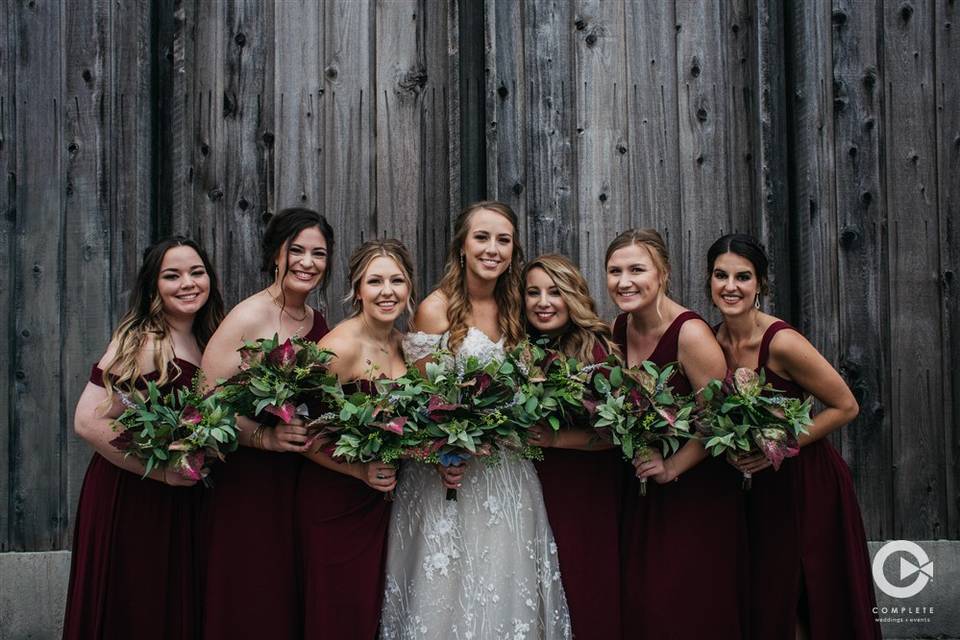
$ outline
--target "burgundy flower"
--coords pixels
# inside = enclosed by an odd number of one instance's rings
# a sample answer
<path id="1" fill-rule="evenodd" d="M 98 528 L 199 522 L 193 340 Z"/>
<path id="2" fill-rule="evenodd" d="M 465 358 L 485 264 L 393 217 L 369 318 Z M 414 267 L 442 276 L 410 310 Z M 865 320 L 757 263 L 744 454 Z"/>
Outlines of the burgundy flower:
<path id="1" fill-rule="evenodd" d="M 591 398 L 584 396 L 581 401 L 584 408 L 585 408 L 589 415 L 594 415 L 598 406 L 599 402 Z"/>
<path id="2" fill-rule="evenodd" d="M 273 349 L 268 356 L 268 361 L 273 364 L 283 367 L 292 366 L 296 360 L 296 354 L 291 340 L 288 338 L 283 344 Z"/>
<path id="3" fill-rule="evenodd" d="M 196 425 L 202 421 L 202 415 L 198 409 L 191 405 L 187 405 L 183 410 L 181 414 L 181 420 L 185 423 Z"/>
<path id="4" fill-rule="evenodd" d="M 247 370 L 259 363 L 262 357 L 262 353 L 256 350 L 244 347 L 239 350 L 240 351 L 241 361 L 240 370 L 243 371 Z"/>
<path id="5" fill-rule="evenodd" d="M 784 459 L 798 455 L 799 451 L 799 445 L 795 437 L 782 429 L 774 428 L 762 428 L 754 433 L 754 440 L 760 450 L 771 463 L 774 469 L 778 470 Z"/>
<path id="6" fill-rule="evenodd" d="M 292 418 L 296 415 L 296 409 L 292 403 L 288 402 L 282 405 L 278 408 L 271 405 L 265 406 L 265 411 L 274 415 L 281 419 L 285 423 L 289 423 Z"/>
<path id="7" fill-rule="evenodd" d="M 441 421 L 444 417 L 444 413 L 456 410 L 461 405 L 447 403 L 443 397 L 438 395 L 433 395 L 429 400 L 427 408 L 427 414 L 429 418 L 435 422 Z"/>
<path id="8" fill-rule="evenodd" d="M 734 383 L 738 392 L 746 396 L 755 396 L 759 395 L 761 388 L 759 377 L 757 373 L 751 369 L 742 367 L 737 369 L 733 374 Z"/>
<path id="9" fill-rule="evenodd" d="M 133 447 L 134 437 L 131 431 L 127 430 L 123 430 L 113 439 L 108 443 L 120 451 L 126 451 Z"/>
<path id="10" fill-rule="evenodd" d="M 383 429 L 395 433 L 399 435 L 403 435 L 404 430 L 403 428 L 407 422 L 407 417 L 399 416 L 380 426 Z"/>
<path id="11" fill-rule="evenodd" d="M 200 480 L 202 477 L 202 470 L 205 458 L 201 451 L 194 451 L 194 452 L 181 456 L 177 461 L 173 471 L 190 480 Z"/>

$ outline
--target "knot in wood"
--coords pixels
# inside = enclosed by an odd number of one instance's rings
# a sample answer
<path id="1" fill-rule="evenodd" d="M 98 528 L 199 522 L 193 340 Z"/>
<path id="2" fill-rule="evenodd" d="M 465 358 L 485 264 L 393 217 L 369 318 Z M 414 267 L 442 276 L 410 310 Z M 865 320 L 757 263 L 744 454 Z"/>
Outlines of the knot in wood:
<path id="1" fill-rule="evenodd" d="M 79 146 L 77 142 L 73 142 L 69 143 L 67 148 L 70 154 L 74 154 L 79 150 Z"/>
<path id="2" fill-rule="evenodd" d="M 42 273 L 43 270 L 41 266 L 37 264 L 35 264 L 32 269 L 33 273 L 38 274 Z"/>
<path id="3" fill-rule="evenodd" d="M 585 41 L 588 47 L 592 47 L 596 44 L 597 40 L 597 36 L 595 33 L 591 33 L 585 37 Z"/>
<path id="4" fill-rule="evenodd" d="M 206 143 L 202 143 L 200 147 L 200 152 L 205 158 L 209 153 L 210 149 L 208 144 Z"/>
<path id="5" fill-rule="evenodd" d="M 855 145 L 853 145 L 849 148 L 848 153 L 851 158 L 855 158 L 856 157 L 858 152 L 858 147 Z"/>
<path id="6" fill-rule="evenodd" d="M 863 78 L 863 84 L 868 90 L 872 90 L 875 86 L 877 81 L 877 73 L 876 69 L 869 68 L 865 70 Z"/>
<path id="7" fill-rule="evenodd" d="M 860 235 L 858 230 L 853 227 L 845 227 L 841 232 L 839 239 L 840 246 L 845 249 L 850 249 L 855 245 Z"/>
<path id="8" fill-rule="evenodd" d="M 848 101 L 846 97 L 836 97 L 833 102 L 834 108 L 834 113 L 839 113 L 845 109 Z"/>
<path id="9" fill-rule="evenodd" d="M 843 10 L 837 9 L 832 12 L 832 22 L 834 26 L 838 27 L 842 27 L 846 23 L 848 16 Z"/>
<path id="10" fill-rule="evenodd" d="M 606 202 L 608 198 L 607 194 L 605 193 L 601 193 L 599 196 L 600 203 L 601 202 Z"/>
<path id="11" fill-rule="evenodd" d="M 221 200 L 224 194 L 223 190 L 217 187 L 212 189 L 208 192 L 208 197 L 211 201 L 215 202 Z"/>
<path id="12" fill-rule="evenodd" d="M 697 165 L 702 165 L 705 161 L 705 159 L 703 155 L 698 155 L 695 160 Z"/>
<path id="13" fill-rule="evenodd" d="M 228 91 L 224 91 L 223 100 L 223 117 L 231 117 L 237 114 L 238 107 L 236 97 L 236 95 Z"/>
<path id="14" fill-rule="evenodd" d="M 586 27 L 586 22 L 581 18 L 579 18 L 575 21 L 574 25 L 577 31 L 583 31 Z"/>
<path id="15" fill-rule="evenodd" d="M 269 131 L 265 131 L 262 135 L 262 140 L 266 147 L 272 148 L 274 141 L 274 134 Z"/>
<path id="16" fill-rule="evenodd" d="M 900 8 L 898 13 L 901 19 L 904 23 L 908 22 L 914 13 L 914 9 L 910 3 L 904 3 Z"/>
<path id="17" fill-rule="evenodd" d="M 245 198 L 241 197 L 238 202 L 237 204 L 238 208 L 242 211 L 246 211 L 249 207 L 249 203 Z"/>
<path id="18" fill-rule="evenodd" d="M 246 43 L 246 37 L 243 32 L 239 32 L 234 36 L 234 41 L 238 47 L 244 47 Z"/>
<path id="19" fill-rule="evenodd" d="M 523 184 L 519 182 L 518 182 L 513 185 L 512 190 L 515 195 L 519 195 L 523 192 L 524 188 Z"/>
<path id="20" fill-rule="evenodd" d="M 864 120 L 863 126 L 865 131 L 871 131 L 875 126 L 875 120 L 872 116 Z"/>
<path id="21" fill-rule="evenodd" d="M 734 34 L 738 34 L 740 28 L 739 24 L 735 23 L 734 22 L 731 26 L 731 30 Z"/>
<path id="22" fill-rule="evenodd" d="M 872 193 L 869 191 L 863 191 L 860 196 L 860 202 L 865 206 L 869 206 L 872 201 Z"/>
<path id="23" fill-rule="evenodd" d="M 336 67 L 332 66 L 329 66 L 325 69 L 324 74 L 328 79 L 333 80 L 337 78 L 339 73 Z"/>
<path id="24" fill-rule="evenodd" d="M 426 85 L 428 76 L 425 66 L 419 65 L 404 73 L 398 82 L 398 85 L 401 90 L 409 92 L 415 92 Z"/>
<path id="25" fill-rule="evenodd" d="M 25 338 L 29 338 L 31 336 L 31 332 L 29 330 L 25 329 L 21 331 L 21 337 Z"/>
<path id="26" fill-rule="evenodd" d="M 707 121 L 708 117 L 708 111 L 703 107 L 699 107 L 696 113 L 697 121 L 703 122 Z"/>
<path id="27" fill-rule="evenodd" d="M 261 215 L 261 219 L 264 224 L 268 223 L 272 217 L 274 215 L 269 211 L 264 211 Z"/>
<path id="28" fill-rule="evenodd" d="M 690 72 L 692 77 L 696 78 L 700 76 L 701 72 L 701 67 L 696 64 L 694 64 L 691 68 Z"/>
<path id="29" fill-rule="evenodd" d="M 18 370 L 15 372 L 15 376 L 17 380 L 21 381 L 25 380 L 26 376 L 25 372 L 22 370 Z"/>
<path id="30" fill-rule="evenodd" d="M 86 82 L 90 82 L 92 79 L 92 72 L 88 69 L 84 69 L 81 74 L 82 79 Z"/>
<path id="31" fill-rule="evenodd" d="M 497 93 L 500 98 L 506 98 L 509 94 L 509 90 L 502 84 L 497 88 Z"/>
<path id="32" fill-rule="evenodd" d="M 627 151 L 627 147 L 621 143 L 622 144 L 618 144 L 616 148 L 619 153 L 622 154 L 626 154 Z"/>

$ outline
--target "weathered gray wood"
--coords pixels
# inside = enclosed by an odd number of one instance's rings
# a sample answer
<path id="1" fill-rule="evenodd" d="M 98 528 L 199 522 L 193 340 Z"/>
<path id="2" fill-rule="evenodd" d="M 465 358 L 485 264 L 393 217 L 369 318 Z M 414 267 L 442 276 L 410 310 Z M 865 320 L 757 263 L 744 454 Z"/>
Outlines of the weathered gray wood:
<path id="1" fill-rule="evenodd" d="M 17 185 L 16 203 L 17 217 L 12 265 L 15 280 L 14 301 L 15 332 L 12 363 L 15 373 L 9 459 L 12 467 L 10 518 L 10 549 L 55 549 L 59 541 L 61 464 L 65 452 L 61 449 L 60 430 L 64 420 L 61 392 L 62 367 L 58 357 L 47 357 L 63 348 L 60 320 L 63 242 L 62 194 L 65 188 L 61 163 L 65 144 L 62 134 L 62 9 L 59 4 L 29 3 L 16 5 L 17 43 L 17 140 L 30 142 L 18 145 L 16 167 Z"/>
<path id="2" fill-rule="evenodd" d="M 604 317 L 610 317 L 615 309 L 607 297 L 601 295 L 605 288 L 605 271 L 601 266 L 606 248 L 612 237 L 629 226 L 627 181 L 628 177 L 628 162 L 625 154 L 619 150 L 627 144 L 627 95 L 624 4 L 585 0 L 575 2 L 574 73 L 576 100 L 575 114 L 577 130 L 574 167 L 578 198 L 576 225 L 579 245 L 578 257 L 591 290 L 597 298 L 598 308 Z"/>
<path id="3" fill-rule="evenodd" d="M 194 18 L 194 3 L 174 0 L 158 0 L 153 3 L 150 28 L 157 45 L 151 52 L 150 65 L 154 71 L 158 107 L 151 112 L 156 125 L 156 151 L 154 168 L 156 189 L 156 203 L 154 209 L 157 237 L 163 237 L 175 232 L 199 239 L 197 219 L 192 215 L 192 120 L 189 116 L 195 107 L 195 96 L 190 83 L 193 74 L 187 74 L 187 64 L 193 60 L 193 38 L 190 33 Z"/>
<path id="4" fill-rule="evenodd" d="M 771 261 L 768 277 L 771 292 L 767 299 L 768 309 L 780 317 L 793 317 L 791 296 L 790 259 L 792 250 L 789 234 L 788 152 L 785 41 L 784 26 L 784 11 L 782 3 L 759 3 L 756 7 L 756 26 L 758 35 L 757 66 L 759 103 L 757 125 L 759 129 L 759 139 L 755 156 L 758 187 L 756 209 L 759 215 L 757 234 L 769 254 Z"/>
<path id="5" fill-rule="evenodd" d="M 500 179 L 500 187 L 525 196 L 526 233 L 525 248 L 530 257 L 549 252 L 560 252 L 575 261 L 581 260 L 577 231 L 579 227 L 580 213 L 576 174 L 577 114 L 576 101 L 577 90 L 574 49 L 577 20 L 572 2 L 531 2 L 522 3 L 521 24 L 501 29 L 497 35 L 500 48 L 507 47 L 502 58 L 510 54 L 509 45 L 505 44 L 512 34 L 522 34 L 522 63 L 525 67 L 516 80 L 524 85 L 513 88 L 504 85 L 517 100 L 522 96 L 527 103 L 518 109 L 527 129 L 519 139 L 504 138 L 499 152 L 503 156 L 503 146 L 512 146 L 525 151 L 525 157 L 518 158 L 525 179 L 509 184 Z M 497 96 L 502 95 L 498 82 Z"/>
<path id="6" fill-rule="evenodd" d="M 15 72 L 17 22 L 12 3 L 0 3 L 0 460 L 9 461 L 12 420 L 15 407 L 13 383 L 14 375 L 12 343 L 14 334 L 14 285 L 13 254 L 17 211 L 16 206 L 17 185 L 16 162 L 16 109 Z M 0 464 L 0 552 L 10 549 L 11 495 L 11 474 L 7 464 Z"/>
<path id="7" fill-rule="evenodd" d="M 375 236 L 377 212 L 374 208 L 375 152 L 375 123 L 374 112 L 376 95 L 373 74 L 372 46 L 377 33 L 373 31 L 375 4 L 339 0 L 327 4 L 323 18 L 325 50 L 322 63 L 324 101 L 327 105 L 325 122 L 323 163 L 325 171 L 324 210 L 335 231 L 338 245 L 334 259 L 330 266 L 332 279 L 328 320 L 336 321 L 342 318 L 347 308 L 340 302 L 348 286 L 347 275 L 349 254 L 364 240 Z M 396 230 L 388 228 L 385 233 L 392 236 Z"/>
<path id="8" fill-rule="evenodd" d="M 111 58 L 110 2 L 97 2 L 86 6 L 64 4 L 65 47 L 65 103 L 63 108 L 65 153 L 63 165 L 65 185 L 63 215 L 63 240 L 65 268 L 62 273 L 62 309 L 70 310 L 63 315 L 61 364 L 63 378 L 61 393 L 64 415 L 61 433 L 65 462 L 61 480 L 61 498 L 58 547 L 69 547 L 72 520 L 91 450 L 73 431 L 72 410 L 87 381 L 87 369 L 103 352 L 111 333 L 111 311 L 109 304 L 114 283 L 111 277 L 110 258 L 111 233 L 109 227 L 112 130 L 109 125 L 105 104 L 111 99 L 112 76 L 108 62 Z"/>
<path id="9" fill-rule="evenodd" d="M 487 77 L 485 63 L 484 0 L 460 3 L 455 7 L 458 18 L 456 25 L 457 39 L 457 88 L 462 100 L 458 100 L 459 105 L 457 134 L 461 151 L 459 161 L 459 186 L 465 204 L 487 199 L 489 190 L 487 185 L 486 166 L 487 159 L 486 136 L 487 121 L 484 107 Z M 424 19 L 423 26 L 428 27 L 433 20 L 432 15 L 442 23 L 443 3 L 435 3 L 431 0 L 420 0 L 418 12 Z"/>
<path id="10" fill-rule="evenodd" d="M 676 6 L 679 155 L 679 179 L 681 187 L 682 253 L 673 259 L 675 277 L 673 293 L 679 300 L 696 308 L 703 308 L 703 258 L 709 245 L 720 235 L 731 230 L 731 215 L 727 197 L 730 175 L 725 141 L 727 121 L 723 56 L 724 52 L 719 4 L 678 2 Z"/>
<path id="11" fill-rule="evenodd" d="M 888 365 L 880 339 L 889 311 L 886 305 L 884 269 L 886 265 L 885 219 L 886 209 L 881 183 L 880 129 L 875 125 L 880 119 L 883 83 L 877 58 L 878 44 L 877 17 L 874 6 L 848 0 L 834 2 L 832 40 L 835 132 L 836 206 L 839 227 L 838 278 L 840 285 L 839 315 L 840 337 L 839 367 L 857 397 L 861 410 L 859 418 L 840 432 L 841 450 L 854 472 L 858 494 L 865 508 L 863 514 L 866 528 L 878 539 L 891 538 L 894 510 L 890 469 L 892 460 L 890 415 L 883 403 L 890 395 Z"/>
<path id="12" fill-rule="evenodd" d="M 960 53 L 960 7 L 955 3 L 936 3 L 934 19 L 934 35 L 936 46 L 936 54 L 938 178 L 942 302 L 943 306 L 943 382 L 946 420 L 943 443 L 946 465 L 946 484 L 948 524 L 945 537 L 956 540 L 960 535 L 960 514 L 958 514 L 957 489 L 960 484 L 960 466 L 956 463 L 960 454 L 960 375 L 957 371 L 957 364 L 960 360 L 960 112 L 956 107 L 960 102 L 960 78 L 952 66 Z"/>
<path id="13" fill-rule="evenodd" d="M 885 96 L 886 199 L 889 223 L 890 366 L 892 373 L 892 402 L 893 448 L 898 453 L 894 478 L 894 505 L 910 505 L 910 517 L 898 517 L 894 536 L 915 539 L 925 536 L 943 537 L 947 526 L 946 499 L 942 487 L 945 471 L 943 447 L 944 427 L 944 400 L 942 380 L 941 323 L 938 247 L 940 230 L 937 212 L 937 152 L 935 119 L 934 52 L 930 36 L 934 17 L 930 5 L 909 4 L 888 5 L 883 8 Z"/>
<path id="14" fill-rule="evenodd" d="M 619 151 L 627 155 L 628 164 L 629 227 L 649 227 L 657 229 L 665 239 L 671 255 L 677 263 L 683 252 L 682 239 L 679 167 L 679 147 L 676 32 L 673 3 L 649 0 L 642 2 L 625 2 L 625 14 L 628 43 L 626 60 L 627 76 L 627 115 L 628 141 Z M 606 293 L 598 290 L 593 296 L 602 298 Z M 678 268 L 673 275 L 679 281 L 681 273 Z M 608 243 L 616 231 L 609 229 Z"/>
<path id="15" fill-rule="evenodd" d="M 301 0 L 275 3 L 275 50 L 276 62 L 274 99 L 275 103 L 274 157 L 275 211 L 292 206 L 307 206 L 323 213 L 323 147 L 321 140 L 323 133 L 323 95 L 321 81 L 324 31 L 322 27 L 322 6 L 313 0 Z"/>

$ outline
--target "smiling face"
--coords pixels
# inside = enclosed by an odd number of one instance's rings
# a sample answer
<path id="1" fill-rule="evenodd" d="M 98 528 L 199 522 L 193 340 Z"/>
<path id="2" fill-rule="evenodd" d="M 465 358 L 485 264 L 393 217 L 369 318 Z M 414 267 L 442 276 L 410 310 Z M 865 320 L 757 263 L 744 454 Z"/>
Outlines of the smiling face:
<path id="1" fill-rule="evenodd" d="M 203 262 L 197 251 L 188 246 L 177 246 L 170 248 L 164 255 L 161 263 L 157 286 L 165 313 L 171 316 L 180 317 L 195 315 L 207 302 L 210 289 L 210 279 Z"/>
<path id="2" fill-rule="evenodd" d="M 514 250 L 514 228 L 509 219 L 494 211 L 487 209 L 479 209 L 471 215 L 467 233 L 462 246 L 462 254 L 466 272 L 481 280 L 495 280 L 509 268 Z"/>
<path id="3" fill-rule="evenodd" d="M 355 294 L 361 305 L 363 315 L 378 322 L 393 323 L 408 307 L 411 290 L 410 283 L 403 270 L 394 259 L 386 256 L 379 256 L 370 261 L 361 278 Z"/>
<path id="4" fill-rule="evenodd" d="M 608 292 L 615 304 L 624 312 L 636 312 L 656 304 L 662 290 L 661 284 L 665 276 L 658 268 L 648 248 L 644 245 L 630 244 L 615 251 L 611 254 L 606 266 Z"/>
<path id="5" fill-rule="evenodd" d="M 720 254 L 714 261 L 710 279 L 711 297 L 713 302 L 724 316 L 734 316 L 749 312 L 754 309 L 754 303 L 757 298 L 759 284 L 754 267 L 750 260 L 731 252 Z"/>
<path id="6" fill-rule="evenodd" d="M 326 240 L 318 227 L 310 227 L 301 231 L 292 239 L 288 245 L 281 247 L 276 263 L 278 269 L 277 277 L 282 279 L 280 283 L 284 290 L 305 295 L 321 284 L 327 265 L 327 257 L 328 253 Z"/>
<path id="7" fill-rule="evenodd" d="M 570 318 L 569 309 L 559 289 L 556 284 L 546 271 L 540 268 L 531 268 L 526 277 L 524 301 L 526 316 L 528 323 L 544 334 L 557 334 L 565 328 Z"/>

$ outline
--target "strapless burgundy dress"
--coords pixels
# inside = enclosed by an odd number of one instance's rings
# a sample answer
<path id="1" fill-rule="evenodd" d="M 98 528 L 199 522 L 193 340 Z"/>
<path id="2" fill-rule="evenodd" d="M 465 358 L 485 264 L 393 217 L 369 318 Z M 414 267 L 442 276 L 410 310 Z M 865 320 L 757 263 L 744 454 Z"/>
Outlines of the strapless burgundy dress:
<path id="1" fill-rule="evenodd" d="M 296 502 L 298 545 L 303 570 L 304 638 L 328 638 L 340 640 L 372 640 L 377 636 L 383 595 L 387 532 L 390 518 L 390 504 L 382 492 L 376 491 L 360 480 L 306 460 L 300 470 Z M 373 383 L 361 379 L 356 386 L 343 385 L 348 394 L 357 391 L 370 392 Z"/>
<path id="2" fill-rule="evenodd" d="M 793 640 L 799 616 L 808 622 L 810 638 L 879 639 L 881 632 L 872 612 L 875 602 L 868 550 L 860 512 L 849 468 L 828 440 L 820 439 L 802 448 L 798 457 L 785 459 L 778 472 L 768 468 L 753 476 L 751 490 L 745 493 L 750 547 L 751 615 L 751 637 L 757 640 Z M 763 371 L 766 381 L 788 396 L 802 398 L 807 394 L 798 384 L 783 378 L 767 367 L 770 343 L 776 332 L 794 328 L 782 321 L 776 321 L 765 331 L 759 351 L 757 372 Z"/>
<path id="3" fill-rule="evenodd" d="M 639 496 L 639 483 L 631 466 L 624 492 L 622 586 L 623 638 L 631 640 L 698 640 L 705 638 L 720 640 L 739 640 L 748 632 L 748 597 L 746 525 L 740 474 L 723 460 L 709 457 L 672 482 L 661 486 L 648 480 L 646 496 Z M 703 321 L 697 314 L 688 311 L 681 314 L 671 323 L 648 359 L 661 368 L 677 361 L 680 329 L 686 321 Z M 614 338 L 627 357 L 627 315 L 622 313 L 614 324 Z M 676 393 L 689 394 L 693 387 L 679 368 L 670 381 Z"/>
<path id="4" fill-rule="evenodd" d="M 202 487 L 172 487 L 119 468 L 95 452 L 86 473 L 79 499 L 75 525 L 63 638 L 72 640 L 147 639 L 163 640 L 197 638 L 200 620 L 197 545 L 196 547 Z M 180 371 L 172 381 L 160 390 L 164 393 L 189 385 L 198 367 L 188 361 L 175 359 Z M 102 371 L 94 365 L 90 383 L 103 386 Z M 145 375 L 135 386 L 145 390 L 147 381 L 158 378 L 158 372 Z"/>
<path id="5" fill-rule="evenodd" d="M 241 638 L 299 639 L 302 635 L 301 579 L 295 546 L 294 510 L 297 479 L 304 459 L 300 454 L 271 452 L 247 447 L 241 447 L 213 470 L 214 487 L 208 491 L 204 505 L 204 547 L 206 558 L 203 637 L 212 640 L 230 640 Z M 314 323 L 305 338 L 318 342 L 329 330 L 320 312 L 314 311 Z"/>

